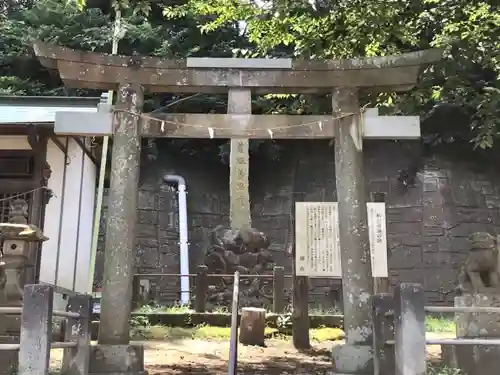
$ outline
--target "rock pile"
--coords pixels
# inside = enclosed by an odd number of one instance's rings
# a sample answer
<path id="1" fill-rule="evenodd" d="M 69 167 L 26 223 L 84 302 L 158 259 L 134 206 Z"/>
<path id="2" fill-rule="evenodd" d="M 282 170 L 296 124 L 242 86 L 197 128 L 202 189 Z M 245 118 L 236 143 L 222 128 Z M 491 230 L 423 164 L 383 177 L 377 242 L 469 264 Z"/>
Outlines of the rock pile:
<path id="1" fill-rule="evenodd" d="M 274 265 L 272 253 L 268 250 L 269 241 L 266 235 L 254 228 L 239 230 L 218 226 L 212 233 L 210 240 L 210 245 L 207 249 L 204 262 L 208 269 L 208 274 L 232 275 L 218 278 L 213 277 L 209 279 L 210 283 L 208 297 L 208 309 L 216 307 L 227 307 L 231 306 L 233 284 L 233 275 L 235 271 L 239 271 L 241 275 L 271 275 Z M 263 307 L 272 303 L 272 288 L 273 282 L 272 278 L 261 278 L 242 277 L 240 281 L 240 306 Z"/>

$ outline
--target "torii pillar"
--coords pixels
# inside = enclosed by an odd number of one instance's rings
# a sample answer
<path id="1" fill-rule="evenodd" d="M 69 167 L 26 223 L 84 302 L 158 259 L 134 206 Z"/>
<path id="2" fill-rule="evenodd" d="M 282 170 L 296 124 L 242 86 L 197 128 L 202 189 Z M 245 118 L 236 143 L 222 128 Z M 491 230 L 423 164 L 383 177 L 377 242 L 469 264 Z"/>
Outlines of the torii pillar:
<path id="1" fill-rule="evenodd" d="M 332 107 L 333 113 L 349 112 L 357 113 L 335 127 L 335 168 L 339 223 L 339 241 L 341 245 L 341 259 L 344 312 L 344 330 L 346 334 L 346 345 L 333 346 L 332 355 L 336 369 L 341 374 L 358 373 L 366 374 L 373 373 L 372 330 L 372 317 L 370 303 L 373 293 L 373 283 L 366 203 L 367 199 L 365 188 L 362 147 L 363 141 L 363 130 L 361 124 L 362 117 L 357 114 L 359 110 L 358 93 L 356 88 L 344 88 L 336 88 L 332 93 Z"/>
<path id="2" fill-rule="evenodd" d="M 294 61 L 290 59 L 256 59 L 190 58 L 183 60 L 167 60 L 149 57 L 114 56 L 81 51 L 35 42 L 34 51 L 46 67 L 58 70 L 63 81 L 70 87 L 115 90 L 123 84 L 153 92 L 219 93 L 230 92 L 235 99 L 238 92 L 245 97 L 240 106 L 227 115 L 210 114 L 173 114 L 161 115 L 161 120 L 148 121 L 128 120 L 124 113 L 116 122 L 117 129 L 112 127 L 111 113 L 105 111 L 91 114 L 60 113 L 56 115 L 55 132 L 62 135 L 114 135 L 122 146 L 129 142 L 133 146 L 130 155 L 124 147 L 113 152 L 113 168 L 123 170 L 113 172 L 114 180 L 111 200 L 118 204 L 108 221 L 108 232 L 114 233 L 115 240 L 109 239 L 106 244 L 106 252 L 111 251 L 116 259 L 106 262 L 101 325 L 112 325 L 100 330 L 99 344 L 106 344 L 105 358 L 94 355 L 93 362 L 102 364 L 101 374 L 140 374 L 140 351 L 130 351 L 127 322 L 130 315 L 129 286 L 133 277 L 130 260 L 135 234 L 131 230 L 123 231 L 125 220 L 130 223 L 127 228 L 134 229 L 135 198 L 122 199 L 119 195 L 132 194 L 137 185 L 138 162 L 137 157 L 139 137 L 156 137 L 258 139 L 269 138 L 269 132 L 278 127 L 286 129 L 276 133 L 273 138 L 335 138 L 337 193 L 339 203 L 341 259 L 344 297 L 346 344 L 333 350 L 336 373 L 373 375 L 371 301 L 373 286 L 367 222 L 365 185 L 362 162 L 362 138 L 389 139 L 419 138 L 420 132 L 411 123 L 404 129 L 399 129 L 392 117 L 376 116 L 372 118 L 359 114 L 357 90 L 385 91 L 406 91 L 415 84 L 421 65 L 439 60 L 442 54 L 442 50 L 428 50 L 392 56 L 334 61 Z M 250 115 L 249 106 L 250 91 L 256 94 L 281 93 L 333 93 L 333 111 L 354 114 L 339 121 L 332 116 Z M 138 112 L 140 106 L 129 100 L 128 111 Z M 249 220 L 250 213 L 239 212 L 242 224 Z M 217 128 L 216 132 L 209 135 L 208 127 Z M 323 126 L 307 126 L 315 121 Z M 117 186 L 120 180 L 128 186 Z M 119 300 L 123 302 L 121 308 L 117 308 Z"/>

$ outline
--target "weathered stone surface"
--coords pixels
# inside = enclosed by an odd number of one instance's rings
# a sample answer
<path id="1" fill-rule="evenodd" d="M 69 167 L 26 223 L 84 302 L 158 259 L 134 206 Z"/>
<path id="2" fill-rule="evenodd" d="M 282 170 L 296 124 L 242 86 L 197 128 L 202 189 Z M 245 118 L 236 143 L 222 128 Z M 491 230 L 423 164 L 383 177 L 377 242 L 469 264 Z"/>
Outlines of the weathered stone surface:
<path id="1" fill-rule="evenodd" d="M 388 261 L 390 269 L 397 267 L 400 269 L 412 269 L 419 266 L 421 263 L 421 252 L 419 248 L 414 249 L 410 247 L 400 247 L 395 249 L 390 253 L 390 257 Z"/>
<path id="2" fill-rule="evenodd" d="M 141 375 L 146 374 L 144 367 L 144 347 L 141 345 L 98 345 L 91 346 L 89 369 L 89 375 L 119 375 Z"/>
<path id="3" fill-rule="evenodd" d="M 407 190 L 398 187 L 396 178 L 399 170 L 408 166 L 411 162 L 412 150 L 420 146 L 415 142 L 366 141 L 365 146 L 365 170 L 369 178 L 370 192 L 383 191 L 389 186 L 387 194 L 388 246 L 394 257 L 389 258 L 389 264 L 395 281 L 423 282 L 428 298 L 434 303 L 452 304 L 458 271 L 458 264 L 465 258 L 468 248 L 467 237 L 475 231 L 488 231 L 493 234 L 500 233 L 500 210 L 482 207 L 470 207 L 461 202 L 456 202 L 448 192 L 453 184 L 471 183 L 459 171 L 471 169 L 470 164 L 447 161 L 436 156 L 421 172 L 424 181 L 432 181 L 434 188 L 424 187 L 423 183 Z M 177 218 L 177 195 L 160 182 L 166 170 L 185 176 L 188 182 L 188 210 L 190 253 L 192 267 L 201 262 L 200 253 L 206 246 L 207 233 L 220 224 L 228 225 L 229 199 L 227 164 L 211 163 L 181 154 L 174 154 L 166 148 L 160 148 L 160 157 L 141 171 L 141 191 L 158 197 L 162 204 L 155 209 L 159 216 L 160 225 L 140 226 L 140 239 L 155 239 L 163 243 L 157 251 L 163 254 L 156 269 L 148 268 L 143 272 L 157 273 L 167 269 L 172 273 L 179 273 L 179 255 L 178 232 L 171 223 Z M 271 196 L 284 196 L 284 191 L 293 191 L 295 199 L 300 200 L 307 196 L 321 198 L 324 191 L 325 200 L 335 200 L 334 159 L 333 151 L 326 141 L 301 142 L 305 154 L 300 156 L 300 163 L 294 164 L 291 154 L 284 155 L 279 161 L 263 162 L 252 155 L 251 168 L 252 220 L 255 227 L 263 229 L 274 240 L 270 247 L 276 264 L 285 266 L 285 274 L 290 274 L 292 260 L 288 252 L 289 244 L 288 234 L 291 221 L 290 214 L 284 211 L 279 215 L 264 215 L 263 212 L 276 212 L 274 203 L 268 209 L 267 202 L 277 202 Z M 335 280 L 325 284 L 322 280 L 312 280 L 310 284 L 311 305 L 329 309 L 334 305 L 332 291 L 339 281 Z M 498 198 L 500 180 L 495 173 L 487 174 L 474 174 L 477 185 L 471 187 L 473 193 L 489 199 Z M 179 288 L 174 282 L 177 278 L 155 278 L 155 298 L 162 303 L 173 303 L 178 296 Z M 440 222 L 424 216 L 433 212 L 423 208 L 431 201 L 426 199 L 427 193 L 424 189 L 431 190 L 432 196 L 437 192 L 443 196 L 443 201 Z M 402 207 L 393 204 L 392 196 L 405 196 L 406 206 Z M 412 268 L 407 268 L 408 260 L 404 255 L 410 249 Z M 424 226 L 424 218 L 426 223 L 433 222 L 432 226 Z M 148 210 L 152 203 L 140 209 Z M 284 202 L 283 207 L 294 207 Z M 102 276 L 102 272 L 96 272 L 96 277 Z M 295 177 L 295 187 L 291 182 Z"/>
<path id="4" fill-rule="evenodd" d="M 441 57 L 442 51 L 437 49 L 414 52 L 396 56 L 376 57 L 363 59 L 316 61 L 294 61 L 290 69 L 271 69 L 260 71 L 253 69 L 232 69 L 226 68 L 214 70 L 187 67 L 186 60 L 169 60 L 152 57 L 138 57 L 138 63 L 141 69 L 137 70 L 137 65 L 130 64 L 130 57 L 80 51 L 41 42 L 35 42 L 34 51 L 46 68 L 58 70 L 63 81 L 72 87 L 103 89 L 115 89 L 125 76 L 153 92 L 207 92 L 227 91 L 227 87 L 252 88 L 257 92 L 299 93 L 306 89 L 308 93 L 312 89 L 323 91 L 339 86 L 354 87 L 392 87 L 396 89 L 407 90 L 416 83 L 420 64 L 438 61 Z"/>
<path id="5" fill-rule="evenodd" d="M 138 224 L 153 225 L 157 225 L 158 223 L 158 215 L 156 211 L 138 210 Z"/>
<path id="6" fill-rule="evenodd" d="M 496 375 L 498 372 L 498 359 L 500 355 L 500 346 L 474 345 L 469 346 L 453 345 L 444 345 L 442 349 L 442 355 L 446 364 L 462 370 L 465 374 L 472 375 Z M 486 313 L 457 313 L 455 316 L 457 338 L 483 338 L 498 339 L 500 336 L 500 314 Z M 455 298 L 455 306 L 462 307 L 476 306 L 487 307 L 500 307 L 500 296 L 493 294 L 477 293 L 473 295 L 469 294 L 461 296 Z"/>
<path id="7" fill-rule="evenodd" d="M 373 374 L 373 351 L 371 347 L 364 345 L 337 345 L 332 348 L 332 357 L 336 374 L 362 374 L 364 375 Z"/>
<path id="8" fill-rule="evenodd" d="M 129 318 L 131 309 L 132 281 L 134 270 L 134 255 L 136 247 L 137 221 L 137 195 L 140 171 L 141 141 L 137 132 L 139 118 L 127 112 L 141 113 L 144 97 L 143 89 L 140 85 L 125 84 L 119 87 L 117 94 L 117 108 L 126 111 L 114 113 L 115 133 L 113 139 L 113 148 L 111 166 L 108 217 L 106 229 L 106 235 L 104 269 L 104 278 L 101 302 L 101 309 L 102 319 L 107 323 L 100 326 L 99 339 L 99 344 L 129 344 Z"/>
<path id="9" fill-rule="evenodd" d="M 456 331 L 457 337 L 481 337 L 500 338 L 500 314 L 496 313 L 457 313 L 455 317 L 456 325 Z M 474 295 L 468 294 L 455 297 L 455 306 L 460 307 L 478 306 L 481 307 L 500 307 L 500 295 L 480 293 L 475 293 Z"/>
<path id="10" fill-rule="evenodd" d="M 138 209 L 141 210 L 155 210 L 157 205 L 157 197 L 155 193 L 150 191 L 144 190 L 139 190 L 138 195 Z"/>
<path id="11" fill-rule="evenodd" d="M 414 222 L 421 223 L 423 216 L 423 212 L 421 207 L 408 207 L 404 208 L 394 207 L 389 206 L 387 213 L 387 219 L 388 223 L 409 223 Z"/>
<path id="12" fill-rule="evenodd" d="M 272 274 L 274 263 L 272 253 L 267 250 L 269 246 L 269 239 L 262 233 L 253 228 L 240 230 L 226 228 L 218 225 L 210 235 L 210 242 L 207 247 L 203 262 L 208 268 L 208 274 L 227 274 L 231 275 L 237 270 L 243 275 Z M 272 278 L 249 278 L 245 277 L 240 279 L 240 306 L 248 306 L 257 307 L 268 306 L 272 299 Z M 208 296 L 209 308 L 217 306 L 229 306 L 232 299 L 232 288 L 227 286 L 233 283 L 233 277 L 209 278 L 210 283 Z"/>
<path id="13" fill-rule="evenodd" d="M 136 227 L 136 233 L 137 237 L 142 238 L 156 238 L 157 233 L 157 229 L 156 225 L 152 225 L 148 224 L 138 223 Z"/>

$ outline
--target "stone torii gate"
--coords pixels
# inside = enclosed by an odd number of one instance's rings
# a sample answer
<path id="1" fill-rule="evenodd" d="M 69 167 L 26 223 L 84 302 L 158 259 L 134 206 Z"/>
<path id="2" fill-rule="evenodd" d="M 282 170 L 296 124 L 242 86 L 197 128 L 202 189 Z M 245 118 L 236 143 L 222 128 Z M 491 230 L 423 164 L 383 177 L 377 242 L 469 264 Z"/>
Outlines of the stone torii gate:
<path id="1" fill-rule="evenodd" d="M 412 139 L 420 137 L 419 120 L 414 117 L 379 117 L 377 112 L 372 110 L 360 115 L 357 90 L 386 91 L 405 91 L 415 85 L 420 66 L 441 59 L 441 50 L 428 50 L 394 56 L 334 61 L 296 61 L 289 59 L 189 58 L 181 60 L 169 60 L 151 57 L 116 56 L 75 50 L 38 42 L 34 44 L 35 53 L 45 67 L 58 70 L 63 82 L 70 87 L 119 91 L 113 113 L 107 108 L 91 117 L 60 112 L 56 121 L 56 134 L 113 135 L 112 169 L 106 237 L 104 286 L 102 298 L 99 344 L 93 351 L 90 373 L 106 373 L 137 374 L 142 368 L 143 348 L 130 346 L 128 321 L 131 308 L 131 290 L 135 241 L 137 194 L 141 137 L 231 138 L 231 224 L 236 227 L 250 226 L 248 182 L 248 138 L 334 138 L 344 301 L 346 345 L 333 350 L 337 372 L 366 374 L 373 373 L 370 298 L 373 292 L 362 157 L 362 138 L 385 139 Z M 229 93 L 228 114 L 167 114 L 158 119 L 141 116 L 144 90 L 151 92 L 201 93 Z M 332 93 L 333 116 L 251 115 L 251 93 Z M 122 368 L 110 358 L 119 354 L 127 357 Z"/>

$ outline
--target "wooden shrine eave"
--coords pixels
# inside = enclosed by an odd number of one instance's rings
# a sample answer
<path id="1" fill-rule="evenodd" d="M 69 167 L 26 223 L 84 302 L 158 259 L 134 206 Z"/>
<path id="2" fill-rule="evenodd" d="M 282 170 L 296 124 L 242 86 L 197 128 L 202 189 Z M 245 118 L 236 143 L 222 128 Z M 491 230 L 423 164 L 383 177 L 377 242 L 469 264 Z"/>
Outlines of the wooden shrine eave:
<path id="1" fill-rule="evenodd" d="M 419 70 L 422 65 L 438 61 L 443 53 L 438 48 L 392 56 L 376 57 L 372 58 L 322 61 L 312 61 L 281 59 L 192 58 L 171 60 L 154 57 L 137 57 L 103 54 L 72 49 L 42 42 L 35 42 L 34 47 L 35 53 L 45 67 L 59 71 L 60 76 L 66 85 L 74 88 L 116 89 L 119 83 L 134 83 L 142 85 L 150 92 L 226 92 L 230 87 L 251 88 L 257 93 L 309 93 L 330 91 L 332 87 L 356 87 L 382 91 L 389 90 L 393 91 L 408 90 L 416 83 Z"/>

